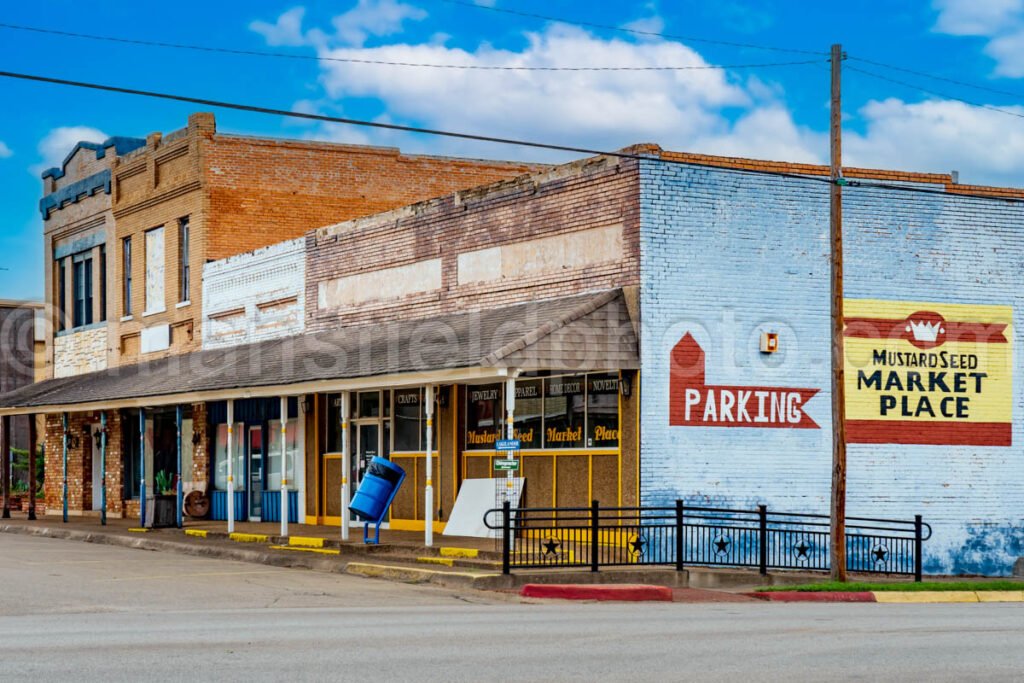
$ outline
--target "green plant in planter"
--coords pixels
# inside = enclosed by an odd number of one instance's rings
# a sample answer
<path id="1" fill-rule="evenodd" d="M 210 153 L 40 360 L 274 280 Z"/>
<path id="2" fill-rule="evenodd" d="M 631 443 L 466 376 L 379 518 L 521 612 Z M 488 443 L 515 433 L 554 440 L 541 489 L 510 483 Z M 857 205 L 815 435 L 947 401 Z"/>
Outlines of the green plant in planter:
<path id="1" fill-rule="evenodd" d="M 164 495 L 173 495 L 175 492 L 173 486 L 173 478 L 166 470 L 162 470 L 155 476 L 155 483 L 156 489 Z"/>

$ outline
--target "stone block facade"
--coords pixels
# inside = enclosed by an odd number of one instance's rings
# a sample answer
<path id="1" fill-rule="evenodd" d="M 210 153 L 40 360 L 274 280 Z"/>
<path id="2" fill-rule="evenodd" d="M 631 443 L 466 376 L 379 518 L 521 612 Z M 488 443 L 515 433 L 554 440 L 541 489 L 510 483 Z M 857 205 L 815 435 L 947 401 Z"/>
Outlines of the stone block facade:
<path id="1" fill-rule="evenodd" d="M 105 369 L 107 365 L 108 333 L 106 325 L 98 325 L 93 327 L 77 330 L 71 330 L 57 335 L 53 341 L 53 376 L 57 378 L 66 377 Z"/>

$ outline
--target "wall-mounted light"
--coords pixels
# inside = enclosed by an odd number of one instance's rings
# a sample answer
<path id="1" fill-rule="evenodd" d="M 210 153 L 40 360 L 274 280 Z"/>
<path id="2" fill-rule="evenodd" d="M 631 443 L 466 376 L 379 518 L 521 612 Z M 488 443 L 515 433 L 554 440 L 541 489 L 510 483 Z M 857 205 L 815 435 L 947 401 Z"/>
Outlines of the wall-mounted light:
<path id="1" fill-rule="evenodd" d="M 202 438 L 202 433 L 198 430 L 194 430 L 192 434 L 192 442 L 193 446 L 197 446 L 200 442 Z"/>
<path id="2" fill-rule="evenodd" d="M 773 332 L 762 332 L 760 338 L 760 352 L 767 354 L 771 354 L 778 351 L 779 345 L 778 334 Z"/>
<path id="3" fill-rule="evenodd" d="M 624 374 L 620 377 L 619 384 L 620 394 L 624 397 L 629 397 L 631 394 L 631 376 Z"/>
<path id="4" fill-rule="evenodd" d="M 95 447 L 98 451 L 102 446 L 102 438 L 105 430 L 97 428 L 93 434 L 95 445 Z"/>
<path id="5" fill-rule="evenodd" d="M 301 410 L 304 414 L 309 413 L 312 408 L 312 402 L 308 396 L 301 398 L 299 403 Z"/>
<path id="6" fill-rule="evenodd" d="M 446 408 L 448 404 L 449 399 L 448 399 L 451 388 L 446 386 L 444 387 L 439 387 L 435 393 L 438 407 L 442 408 Z"/>

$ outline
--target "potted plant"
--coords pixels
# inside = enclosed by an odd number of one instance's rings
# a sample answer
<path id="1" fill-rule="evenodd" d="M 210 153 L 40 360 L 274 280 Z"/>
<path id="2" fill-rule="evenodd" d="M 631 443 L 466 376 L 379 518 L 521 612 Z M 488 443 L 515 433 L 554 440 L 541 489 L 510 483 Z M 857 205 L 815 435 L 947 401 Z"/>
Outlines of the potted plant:
<path id="1" fill-rule="evenodd" d="M 159 493 L 155 496 L 154 505 L 154 516 L 152 526 L 156 528 L 161 527 L 171 527 L 176 525 L 176 489 L 174 476 L 165 470 L 161 470 L 156 475 L 154 481 L 154 488 Z"/>

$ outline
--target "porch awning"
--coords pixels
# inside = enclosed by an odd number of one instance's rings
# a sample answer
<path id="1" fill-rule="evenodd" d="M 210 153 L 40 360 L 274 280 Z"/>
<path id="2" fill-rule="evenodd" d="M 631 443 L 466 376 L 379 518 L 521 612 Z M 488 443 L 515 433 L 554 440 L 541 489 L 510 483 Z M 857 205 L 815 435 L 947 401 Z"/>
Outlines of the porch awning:
<path id="1" fill-rule="evenodd" d="M 619 289 L 478 311 L 454 313 L 436 317 L 346 327 L 249 344 L 177 355 L 81 375 L 36 383 L 0 396 L 0 415 L 105 409 L 341 390 L 363 386 L 455 382 L 507 375 L 509 369 L 568 371 L 631 369 L 639 368 L 637 335 L 623 291 Z"/>

